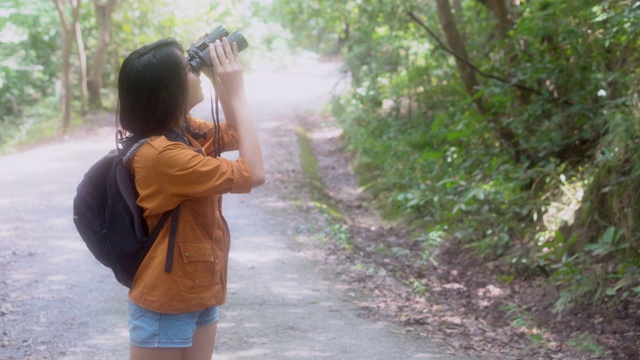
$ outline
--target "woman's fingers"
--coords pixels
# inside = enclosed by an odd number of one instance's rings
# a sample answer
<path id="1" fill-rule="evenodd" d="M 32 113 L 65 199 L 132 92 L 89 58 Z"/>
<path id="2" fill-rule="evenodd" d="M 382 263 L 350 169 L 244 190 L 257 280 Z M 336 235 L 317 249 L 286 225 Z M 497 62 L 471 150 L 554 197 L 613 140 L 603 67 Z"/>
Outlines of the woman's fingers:
<path id="1" fill-rule="evenodd" d="M 210 49 L 213 45 L 213 48 L 215 55 L 212 59 L 212 62 L 215 68 L 221 65 L 224 66 L 228 64 L 231 65 L 235 65 L 239 63 L 238 56 L 238 52 L 237 43 L 230 44 L 226 37 L 221 40 L 217 40 L 212 44 L 210 44 Z"/>
<path id="2" fill-rule="evenodd" d="M 233 51 L 233 55 L 236 60 L 238 57 L 238 45 L 235 41 L 232 45 Z"/>
<path id="3" fill-rule="evenodd" d="M 230 44 L 226 38 L 223 38 L 222 41 L 218 40 L 209 45 L 210 54 L 213 67 L 213 72 L 212 81 L 220 86 L 230 96 L 234 96 L 240 91 L 244 91 L 243 78 L 243 69 L 238 57 L 238 51 L 237 44 Z"/>
<path id="4" fill-rule="evenodd" d="M 209 47 L 210 57 L 215 70 L 221 66 L 221 63 L 219 59 L 217 41 L 215 43 L 209 44 Z"/>
<path id="5" fill-rule="evenodd" d="M 220 40 L 216 40 L 215 43 L 215 48 L 218 59 L 220 64 L 224 65 L 228 63 L 228 58 L 225 52 L 224 46 Z"/>
<path id="6" fill-rule="evenodd" d="M 225 36 L 222 40 L 222 42 L 226 58 L 230 64 L 234 64 L 235 62 L 235 57 L 227 38 Z"/>

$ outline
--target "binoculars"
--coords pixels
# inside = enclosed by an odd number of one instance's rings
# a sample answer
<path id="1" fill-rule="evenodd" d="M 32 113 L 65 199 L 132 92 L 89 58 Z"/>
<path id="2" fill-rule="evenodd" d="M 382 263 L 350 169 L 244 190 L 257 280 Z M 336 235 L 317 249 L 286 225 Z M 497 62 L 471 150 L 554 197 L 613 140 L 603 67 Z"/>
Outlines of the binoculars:
<path id="1" fill-rule="evenodd" d="M 223 37 L 227 37 L 229 44 L 237 43 L 238 52 L 242 51 L 248 47 L 248 43 L 242 34 L 242 33 L 237 30 L 231 33 L 228 32 L 226 28 L 220 25 L 213 30 L 208 35 L 191 46 L 187 49 L 187 59 L 193 70 L 199 73 L 203 67 L 212 68 L 214 67 L 209 54 L 209 44 L 213 43 L 217 40 L 221 40 Z"/>

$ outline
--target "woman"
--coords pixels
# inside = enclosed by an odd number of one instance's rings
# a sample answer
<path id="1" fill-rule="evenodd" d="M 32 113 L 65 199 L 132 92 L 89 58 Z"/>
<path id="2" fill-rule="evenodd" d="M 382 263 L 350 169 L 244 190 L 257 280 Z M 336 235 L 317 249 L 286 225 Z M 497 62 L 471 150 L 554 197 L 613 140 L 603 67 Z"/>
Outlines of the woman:
<path id="1" fill-rule="evenodd" d="M 173 215 L 177 220 L 174 253 L 169 269 L 165 268 L 171 226 L 165 226 L 137 272 L 129 296 L 130 359 L 210 359 L 213 352 L 218 316 L 218 306 L 225 302 L 230 233 L 221 212 L 221 194 L 226 193 L 246 193 L 265 182 L 260 146 L 245 94 L 243 72 L 235 42 L 231 47 L 225 37 L 209 46 L 209 50 L 214 69 L 202 70 L 215 85 L 225 117 L 217 132 L 212 124 L 191 117 L 187 112 L 203 99 L 199 76 L 188 64 L 182 47 L 173 39 L 161 40 L 134 51 L 124 60 L 119 76 L 119 121 L 121 126 L 139 146 L 128 163 L 134 173 L 136 187 L 139 193 L 138 203 L 143 210 L 149 229 L 153 229 L 162 214 L 179 206 L 179 216 Z M 239 157 L 234 161 L 215 156 L 218 151 L 239 150 Z"/>

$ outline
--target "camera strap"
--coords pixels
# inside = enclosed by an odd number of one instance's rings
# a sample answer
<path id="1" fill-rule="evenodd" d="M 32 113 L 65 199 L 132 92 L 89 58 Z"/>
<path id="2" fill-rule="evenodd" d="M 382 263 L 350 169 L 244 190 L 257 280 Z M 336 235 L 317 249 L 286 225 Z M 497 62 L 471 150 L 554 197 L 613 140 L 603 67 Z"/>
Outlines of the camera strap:
<path id="1" fill-rule="evenodd" d="M 213 141 L 214 155 L 215 158 L 219 158 L 221 154 L 221 146 L 222 142 L 221 137 L 222 136 L 220 127 L 219 108 L 219 98 L 216 91 L 215 86 L 212 86 L 215 94 L 215 107 L 214 104 L 214 96 L 210 96 L 211 102 L 211 109 L 214 126 L 214 137 Z"/>

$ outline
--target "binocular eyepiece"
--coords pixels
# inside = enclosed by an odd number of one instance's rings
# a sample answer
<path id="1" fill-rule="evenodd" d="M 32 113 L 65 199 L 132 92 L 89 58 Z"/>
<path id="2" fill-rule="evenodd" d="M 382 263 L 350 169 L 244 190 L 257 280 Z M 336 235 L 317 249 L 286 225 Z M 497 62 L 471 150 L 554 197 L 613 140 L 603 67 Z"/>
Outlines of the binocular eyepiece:
<path id="1" fill-rule="evenodd" d="M 215 28 L 209 35 L 195 43 L 187 49 L 187 59 L 193 70 L 199 73 L 203 67 L 212 68 L 214 67 L 209 54 L 209 44 L 213 43 L 217 40 L 221 40 L 223 37 L 227 37 L 229 44 L 237 43 L 238 52 L 242 51 L 248 47 L 248 43 L 242 34 L 242 33 L 237 30 L 231 33 L 228 32 L 226 28 L 220 25 Z"/>

